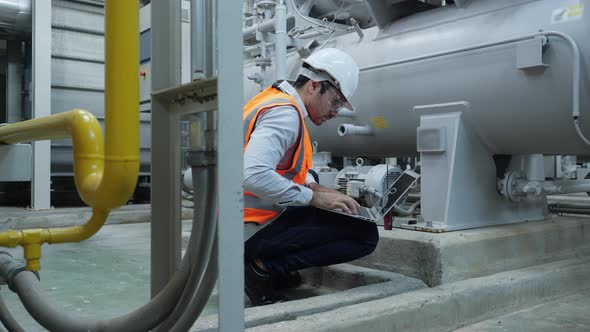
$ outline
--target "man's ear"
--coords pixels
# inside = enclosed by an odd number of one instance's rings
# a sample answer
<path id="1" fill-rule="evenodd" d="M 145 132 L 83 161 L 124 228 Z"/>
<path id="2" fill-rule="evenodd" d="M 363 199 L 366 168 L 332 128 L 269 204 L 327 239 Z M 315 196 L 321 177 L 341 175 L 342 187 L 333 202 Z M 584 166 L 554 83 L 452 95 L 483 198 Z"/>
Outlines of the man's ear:
<path id="1" fill-rule="evenodd" d="M 308 81 L 309 85 L 309 90 L 308 90 L 310 94 L 312 94 L 317 90 L 319 83 L 315 81 L 310 80 Z"/>

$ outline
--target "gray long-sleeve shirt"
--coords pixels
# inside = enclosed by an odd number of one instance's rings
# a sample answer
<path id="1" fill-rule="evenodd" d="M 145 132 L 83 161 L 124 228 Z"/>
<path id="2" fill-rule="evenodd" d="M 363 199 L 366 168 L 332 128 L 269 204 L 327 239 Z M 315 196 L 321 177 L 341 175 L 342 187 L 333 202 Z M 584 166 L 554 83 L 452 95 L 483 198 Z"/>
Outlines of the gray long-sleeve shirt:
<path id="1" fill-rule="evenodd" d="M 286 168 L 291 165 L 296 148 L 299 134 L 299 115 L 296 108 L 289 106 L 280 106 L 271 109 L 262 114 L 256 121 L 255 129 L 252 133 L 247 147 L 244 153 L 244 189 L 253 193 L 258 197 L 269 200 L 279 206 L 296 206 L 309 205 L 312 198 L 312 191 L 305 186 L 299 185 L 276 173 L 276 169 Z M 293 97 L 302 111 L 304 118 L 309 115 L 298 93 L 288 82 L 284 81 L 279 86 L 283 91 Z M 308 173 L 305 185 L 315 181 L 312 176 Z"/>

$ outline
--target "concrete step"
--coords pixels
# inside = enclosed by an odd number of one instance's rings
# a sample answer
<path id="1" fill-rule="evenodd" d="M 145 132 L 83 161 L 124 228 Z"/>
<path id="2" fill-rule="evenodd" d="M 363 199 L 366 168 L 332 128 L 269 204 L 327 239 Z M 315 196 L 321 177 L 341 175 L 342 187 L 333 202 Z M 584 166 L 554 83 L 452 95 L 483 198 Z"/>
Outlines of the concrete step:
<path id="1" fill-rule="evenodd" d="M 245 326 L 250 327 L 281 322 L 336 309 L 346 306 L 375 300 L 428 287 L 419 280 L 393 273 L 368 269 L 347 264 L 342 264 L 328 267 L 303 270 L 302 275 L 306 284 L 297 289 L 291 290 L 285 294 L 292 300 L 287 302 L 266 306 L 247 308 L 245 312 Z M 218 325 L 218 315 L 211 315 L 199 319 L 190 331 L 217 331 Z M 208 301 L 214 302 L 215 298 Z"/>
<path id="2" fill-rule="evenodd" d="M 577 258 L 542 265 L 448 284 L 348 306 L 320 313 L 303 316 L 287 321 L 253 327 L 249 331 L 429 331 L 451 331 L 469 325 L 513 312 L 528 307 L 581 292 L 590 288 L 590 258 Z"/>

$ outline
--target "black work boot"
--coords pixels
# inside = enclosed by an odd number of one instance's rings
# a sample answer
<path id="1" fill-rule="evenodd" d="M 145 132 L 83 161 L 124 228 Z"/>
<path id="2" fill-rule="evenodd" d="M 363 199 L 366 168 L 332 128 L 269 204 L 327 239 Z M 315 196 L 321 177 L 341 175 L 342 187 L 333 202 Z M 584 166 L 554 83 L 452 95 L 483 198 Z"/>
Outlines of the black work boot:
<path id="1" fill-rule="evenodd" d="M 273 288 L 271 275 L 255 266 L 255 262 L 250 261 L 245 262 L 245 291 L 253 306 L 258 306 L 284 302 L 288 300 L 286 297 L 275 293 Z"/>
<path id="2" fill-rule="evenodd" d="M 275 290 L 295 288 L 299 287 L 303 283 L 303 279 L 298 271 L 293 271 L 283 274 L 272 275 L 272 283 Z"/>

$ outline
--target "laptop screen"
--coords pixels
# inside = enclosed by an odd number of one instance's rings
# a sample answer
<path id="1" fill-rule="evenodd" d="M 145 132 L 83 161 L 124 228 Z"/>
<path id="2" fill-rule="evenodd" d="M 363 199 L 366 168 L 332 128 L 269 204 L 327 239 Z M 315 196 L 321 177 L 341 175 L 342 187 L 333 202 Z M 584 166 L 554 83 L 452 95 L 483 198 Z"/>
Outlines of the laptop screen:
<path id="1" fill-rule="evenodd" d="M 406 172 L 403 172 L 400 176 L 395 182 L 392 186 L 393 187 L 388 196 L 386 204 L 381 208 L 380 213 L 382 215 L 384 215 L 392 209 L 394 205 L 402 198 L 417 179 L 418 178 Z"/>

